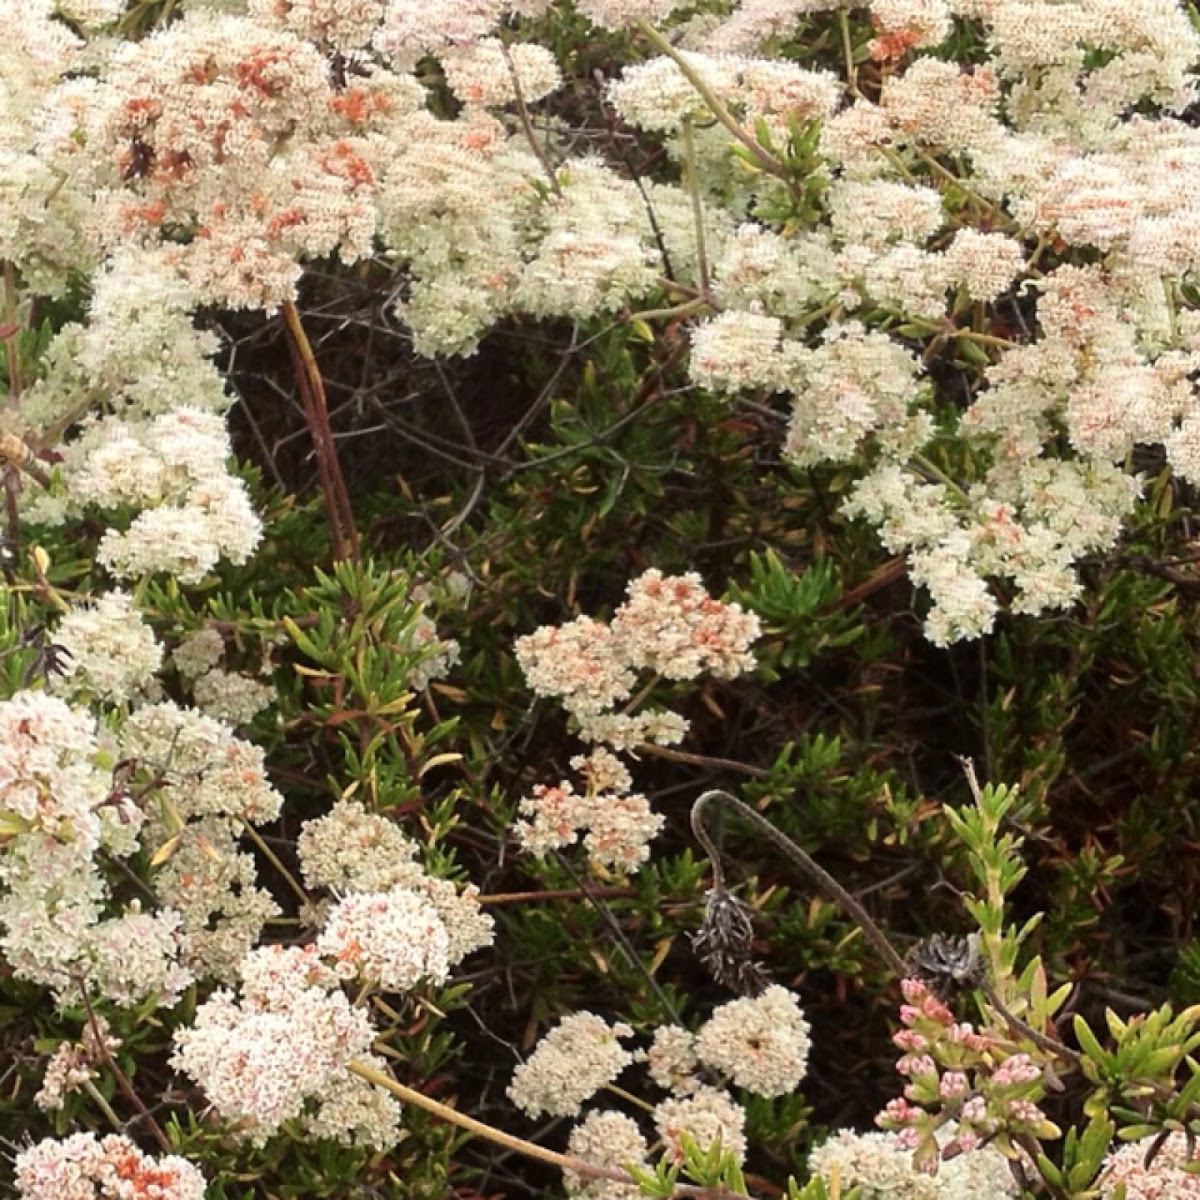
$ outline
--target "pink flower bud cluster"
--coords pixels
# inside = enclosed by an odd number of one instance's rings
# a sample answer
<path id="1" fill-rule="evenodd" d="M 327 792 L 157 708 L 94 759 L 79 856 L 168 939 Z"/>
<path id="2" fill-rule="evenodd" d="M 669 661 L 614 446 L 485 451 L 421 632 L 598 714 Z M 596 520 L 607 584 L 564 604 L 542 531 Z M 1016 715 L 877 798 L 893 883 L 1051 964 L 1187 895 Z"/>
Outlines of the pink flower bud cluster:
<path id="1" fill-rule="evenodd" d="M 899 1014 L 904 1027 L 892 1039 L 903 1052 L 897 1063 L 897 1071 L 907 1079 L 902 1095 L 892 1100 L 875 1119 L 882 1128 L 898 1132 L 901 1143 L 915 1150 L 917 1160 L 927 1169 L 935 1171 L 942 1156 L 974 1149 L 998 1134 L 1056 1137 L 1059 1132 L 1037 1105 L 1046 1091 L 1044 1070 L 1027 1053 L 1009 1053 L 1004 1042 L 966 1022 L 957 1022 L 951 1010 L 918 979 L 906 979 L 901 983 L 905 999 Z M 952 1131 L 951 1141 L 945 1142 L 946 1131 Z"/>

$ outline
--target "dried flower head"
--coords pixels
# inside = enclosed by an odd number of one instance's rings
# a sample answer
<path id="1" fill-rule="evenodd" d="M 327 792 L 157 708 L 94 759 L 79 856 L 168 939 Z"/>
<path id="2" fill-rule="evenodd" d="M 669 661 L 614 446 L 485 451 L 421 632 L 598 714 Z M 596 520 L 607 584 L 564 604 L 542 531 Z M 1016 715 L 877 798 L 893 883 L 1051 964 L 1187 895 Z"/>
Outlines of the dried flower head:
<path id="1" fill-rule="evenodd" d="M 702 962 L 716 981 L 740 994 L 757 996 L 770 984 L 770 978 L 764 967 L 752 959 L 753 928 L 750 907 L 722 887 L 714 887 L 708 894 L 704 918 L 699 931 L 692 936 L 692 944 Z"/>

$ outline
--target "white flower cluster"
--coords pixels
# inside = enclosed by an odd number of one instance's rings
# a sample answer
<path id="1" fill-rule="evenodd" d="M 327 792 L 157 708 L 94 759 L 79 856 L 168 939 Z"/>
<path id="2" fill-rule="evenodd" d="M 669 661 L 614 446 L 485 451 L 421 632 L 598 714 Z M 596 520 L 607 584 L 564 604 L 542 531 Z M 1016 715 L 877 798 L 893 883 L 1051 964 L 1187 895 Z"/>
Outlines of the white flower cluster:
<path id="1" fill-rule="evenodd" d="M 612 1111 L 593 1110 L 571 1131 L 570 1152 L 588 1162 L 610 1167 L 643 1166 L 652 1149 L 681 1161 L 685 1134 L 704 1151 L 717 1142 L 740 1162 L 746 1154 L 745 1111 L 728 1092 L 701 1079 L 701 1066 L 720 1072 L 737 1086 L 771 1099 L 794 1091 L 806 1072 L 810 1033 L 795 996 L 780 986 L 771 986 L 757 998 L 742 998 L 718 1007 L 695 1034 L 676 1024 L 657 1027 L 649 1051 L 635 1057 L 646 1062 L 650 1080 L 671 1093 L 650 1111 L 658 1141 L 651 1148 L 634 1120 Z M 580 1013 L 566 1019 L 543 1040 L 532 1057 L 516 1071 L 508 1095 L 529 1114 L 573 1115 L 583 1102 L 636 1058 L 616 1043 L 614 1036 L 632 1032 L 625 1026 L 610 1027 L 594 1014 Z M 587 1179 L 569 1171 L 564 1174 L 568 1194 L 595 1200 L 633 1200 L 631 1187 L 614 1181 Z"/>
<path id="2" fill-rule="evenodd" d="M 710 597 L 696 574 L 665 578 L 659 570 L 650 569 L 628 585 L 626 602 L 618 608 L 610 624 L 623 661 L 635 669 L 647 669 L 670 680 L 693 680 L 704 674 L 730 679 L 752 670 L 756 662 L 748 647 L 760 635 L 759 619 L 736 604 L 725 604 Z"/>
<path id="3" fill-rule="evenodd" d="M 99 1139 L 93 1133 L 78 1133 L 62 1140 L 46 1139 L 20 1152 L 16 1158 L 16 1181 L 18 1193 L 22 1200 L 108 1200 L 112 1197 L 154 1196 L 156 1200 L 204 1200 L 206 1183 L 200 1172 L 186 1160 L 176 1155 L 154 1158 L 145 1154 L 126 1136 L 113 1134 Z"/>
<path id="4" fill-rule="evenodd" d="M 169 815 L 169 819 L 157 816 L 146 826 L 145 846 L 164 860 L 153 880 L 159 898 L 180 915 L 184 959 L 197 974 L 228 980 L 234 977 L 239 961 L 257 940 L 264 922 L 279 912 L 268 893 L 256 887 L 254 859 L 237 844 L 243 822 L 257 825 L 276 819 L 283 799 L 266 777 L 262 749 L 236 737 L 228 726 L 198 712 L 167 702 L 142 707 L 129 716 L 122 731 L 121 750 L 125 759 L 136 763 L 147 785 L 146 807 Z"/>
<path id="5" fill-rule="evenodd" d="M 246 6 L 248 15 L 265 25 L 275 26 L 323 47 L 332 47 L 342 51 L 361 49 L 369 43 L 379 24 L 388 5 L 386 0 L 249 0 Z"/>
<path id="6" fill-rule="evenodd" d="M 620 1038 L 632 1036 L 633 1030 L 623 1023 L 611 1024 L 593 1013 L 582 1011 L 563 1018 L 539 1042 L 533 1054 L 516 1069 L 507 1093 L 514 1104 L 532 1117 L 545 1113 L 554 1116 L 578 1115 L 582 1103 L 618 1076 L 623 1069 L 634 1061 L 634 1055 L 621 1044 Z"/>
<path id="7" fill-rule="evenodd" d="M 271 821 L 279 814 L 283 799 L 266 777 L 263 749 L 235 736 L 226 724 L 168 701 L 142 707 L 130 716 L 122 732 L 122 753 L 154 771 L 157 783 L 170 797 L 175 813 L 184 820 L 214 817 L 259 824 Z"/>
<path id="8" fill-rule="evenodd" d="M 417 860 L 418 846 L 387 816 L 369 812 L 359 801 L 339 800 L 327 814 L 305 822 L 298 839 L 297 852 L 305 885 L 310 888 L 328 888 L 346 897 L 330 917 L 324 938 L 332 942 L 352 934 L 356 922 L 373 922 L 372 907 L 378 908 L 384 921 L 395 926 L 395 945 L 388 946 L 389 935 L 382 927 L 366 934 L 360 945 L 348 945 L 343 962 L 356 962 L 359 955 L 376 955 L 383 964 L 391 954 L 398 962 L 382 969 L 411 981 L 384 985 L 390 987 L 409 988 L 419 977 L 444 978 L 448 968 L 493 940 L 494 920 L 480 909 L 477 887 L 468 885 L 460 890 L 451 881 L 428 875 Z M 406 930 L 414 919 L 424 932 L 422 943 L 410 948 L 418 958 L 401 966 L 410 935 Z M 341 933 L 330 931 L 340 925 Z"/>
<path id="9" fill-rule="evenodd" d="M 830 1184 L 835 1174 L 843 1189 L 860 1187 L 862 1200 L 958 1200 L 970 1196 L 987 1197 L 991 1200 L 1003 1200 L 1016 1196 L 1019 1190 L 1005 1157 L 992 1147 L 969 1150 L 939 1164 L 938 1174 L 932 1175 L 914 1168 L 912 1148 L 901 1143 L 897 1134 L 873 1132 L 863 1134 L 842 1130 L 811 1152 L 808 1162 L 809 1169 Z"/>
<path id="10" fill-rule="evenodd" d="M 197 707 L 206 715 L 234 726 L 246 725 L 273 702 L 275 691 L 270 684 L 247 674 L 214 668 L 207 671 L 192 681 L 192 697 Z"/>
<path id="11" fill-rule="evenodd" d="M 666 1154 L 675 1161 L 683 1161 L 685 1154 L 683 1139 L 685 1134 L 703 1151 L 718 1143 L 740 1163 L 744 1161 L 746 1149 L 745 1126 L 746 1112 L 723 1090 L 701 1083 L 686 1096 L 667 1098 L 655 1106 L 652 1118 Z"/>
<path id="12" fill-rule="evenodd" d="M 216 817 L 189 823 L 175 841 L 163 842 L 164 833 L 160 830 L 153 842 L 168 856 L 153 878 L 154 890 L 161 901 L 180 914 L 183 920 L 181 958 L 197 976 L 227 983 L 236 980 L 241 961 L 258 940 L 265 922 L 279 915 L 279 906 L 265 889 L 257 886 L 257 870 L 253 856 L 242 849 L 228 822 Z"/>
<path id="13" fill-rule="evenodd" d="M 756 998 L 744 997 L 719 1006 L 695 1034 L 677 1025 L 659 1026 L 647 1056 L 650 1077 L 659 1085 L 682 1097 L 692 1094 L 702 1085 L 697 1073 L 700 1065 L 716 1070 L 737 1086 L 771 1099 L 794 1091 L 806 1074 L 810 1046 L 809 1027 L 795 996 L 780 985 L 772 985 Z"/>
<path id="14" fill-rule="evenodd" d="M 323 816 L 306 821 L 299 834 L 297 849 L 303 880 L 307 888 L 328 888 L 340 892 L 358 890 L 370 892 L 408 886 L 422 873 L 416 861 L 418 845 L 403 833 L 395 822 L 380 814 L 369 812 L 361 802 L 350 799 L 339 801 Z"/>
<path id="15" fill-rule="evenodd" d="M 198 1008 L 193 1025 L 176 1032 L 173 1065 L 199 1083 L 219 1113 L 250 1140 L 260 1144 L 273 1134 L 283 1122 L 311 1111 L 329 1094 L 343 1116 L 361 1112 L 376 1135 L 380 1133 L 379 1105 L 391 1111 L 384 1139 L 374 1143 L 380 1150 L 394 1141 L 399 1110 L 393 1099 L 363 1096 L 349 1104 L 344 1091 L 373 1092 L 379 1090 L 357 1077 L 346 1078 L 349 1061 L 367 1054 L 375 1034 L 365 1010 L 354 1007 L 337 985 L 338 976 L 323 964 L 315 948 L 275 947 L 253 951 L 243 962 L 240 995 L 220 989 Z"/>
<path id="16" fill-rule="evenodd" d="M 568 1143 L 568 1153 L 573 1157 L 595 1166 L 627 1170 L 630 1165 L 643 1168 L 647 1166 L 649 1147 L 635 1121 L 621 1113 L 609 1110 L 593 1110 L 572 1129 Z M 636 1184 L 604 1179 L 595 1179 L 564 1169 L 564 1186 L 568 1196 L 586 1200 L 637 1200 L 644 1194 Z"/>
<path id="17" fill-rule="evenodd" d="M 795 1091 L 806 1072 L 810 1045 L 808 1024 L 800 1010 L 797 998 L 780 985 L 772 985 L 756 998 L 744 997 L 718 1007 L 696 1034 L 695 1051 L 700 1061 L 720 1071 L 736 1085 L 769 1098 Z"/>
<path id="18" fill-rule="evenodd" d="M 91 602 L 74 606 L 61 619 L 54 633 L 54 642 L 66 652 L 61 675 L 67 690 L 78 698 L 89 694 L 99 700 L 111 703 L 124 703 L 140 697 L 152 688 L 152 681 L 162 662 L 162 647 L 127 593 L 117 590 L 100 595 Z"/>
<path id="19" fill-rule="evenodd" d="M 516 102 L 518 95 L 524 103 L 535 103 L 561 87 L 562 78 L 553 54 L 544 47 L 531 43 L 516 43 L 509 49 L 498 38 L 488 37 L 464 48 L 449 51 L 442 60 L 448 86 L 464 104 L 487 108 L 500 107 Z"/>
<path id="20" fill-rule="evenodd" d="M 840 99 L 840 84 L 830 73 L 805 70 L 785 61 L 687 52 L 682 56 L 689 69 L 700 77 L 711 94 L 728 107 L 736 110 L 750 127 L 759 118 L 779 133 L 784 115 L 803 121 L 832 115 Z M 647 131 L 663 133 L 675 132 L 687 121 L 705 123 L 712 118 L 704 102 L 674 59 L 663 57 L 629 67 L 609 86 L 608 97 L 625 121 Z"/>
<path id="21" fill-rule="evenodd" d="M 225 642 L 219 631 L 211 626 L 205 626 L 187 635 L 171 655 L 172 664 L 190 687 L 194 703 L 205 715 L 234 726 L 247 724 L 273 702 L 274 690 L 268 683 L 245 673 L 228 671 L 219 666 L 225 652 Z"/>
<path id="22" fill-rule="evenodd" d="M 92 506 L 112 510 L 131 506 L 140 509 L 124 531 L 112 526 L 102 539 L 96 557 L 118 577 L 135 577 L 166 570 L 184 583 L 197 583 L 223 558 L 244 563 L 261 538 L 261 526 L 252 509 L 244 484 L 226 470 L 231 448 L 223 417 L 197 409 L 179 408 L 144 423 L 109 417 L 91 424 L 65 447 L 61 473 L 73 507 Z"/>
<path id="23" fill-rule="evenodd" d="M 198 298 L 154 252 L 122 247 L 95 278 L 87 324 L 66 324 L 47 348 L 44 373 L 21 399 L 22 433 L 38 444 L 49 430 L 70 430 L 68 438 L 51 446 L 60 461 L 50 490 L 27 493 L 22 501 L 29 520 L 52 524 L 101 510 L 112 522 L 100 543 L 99 559 L 122 579 L 167 570 L 185 582 L 197 582 L 223 558 L 243 563 L 260 540 L 261 528 L 243 483 L 226 467 L 232 451 L 222 415 L 231 400 L 211 359 L 217 340 L 196 330 L 191 319 Z"/>

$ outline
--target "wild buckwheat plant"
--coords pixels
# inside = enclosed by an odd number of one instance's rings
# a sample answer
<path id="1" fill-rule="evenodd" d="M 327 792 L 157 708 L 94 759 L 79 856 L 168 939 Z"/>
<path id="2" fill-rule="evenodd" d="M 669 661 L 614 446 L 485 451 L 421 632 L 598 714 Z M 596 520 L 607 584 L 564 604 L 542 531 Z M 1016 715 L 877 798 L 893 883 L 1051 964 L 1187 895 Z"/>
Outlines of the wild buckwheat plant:
<path id="1" fill-rule="evenodd" d="M 544 1196 L 702 1198 L 1151 1200 L 1199 1193 L 1200 1005 L 1196 487 L 1200 482 L 1200 13 L 1178 0 L 0 0 L 0 1191 L 30 1200 Z"/>

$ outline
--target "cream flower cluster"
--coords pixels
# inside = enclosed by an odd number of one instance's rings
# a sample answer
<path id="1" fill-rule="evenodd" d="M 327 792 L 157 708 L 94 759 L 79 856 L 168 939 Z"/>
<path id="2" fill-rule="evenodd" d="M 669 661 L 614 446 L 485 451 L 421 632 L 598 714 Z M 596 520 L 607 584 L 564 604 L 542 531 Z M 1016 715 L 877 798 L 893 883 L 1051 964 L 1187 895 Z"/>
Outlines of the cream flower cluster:
<path id="1" fill-rule="evenodd" d="M 1198 264 L 1194 169 L 1200 135 L 1190 124 L 1144 111 L 1146 103 L 1182 108 L 1195 94 L 1190 67 L 1200 53 L 1200 36 L 1175 0 L 1130 7 L 1103 0 L 880 0 L 867 6 L 879 33 L 869 52 L 886 63 L 944 39 L 956 16 L 979 22 L 991 57 L 970 69 L 920 53 L 889 74 L 879 99 L 793 108 L 802 120 L 821 116 L 820 215 L 781 236 L 763 214 L 764 177 L 748 192 L 722 172 L 712 149 L 731 140 L 723 130 L 696 132 L 705 204 L 731 217 L 732 233 L 710 245 L 711 287 L 720 309 L 693 329 L 691 379 L 712 392 L 787 394 L 793 407 L 784 453 L 801 467 L 826 462 L 860 463 L 866 470 L 845 511 L 880 525 L 885 546 L 908 556 L 913 580 L 931 594 L 926 633 L 941 644 L 990 631 L 999 611 L 993 580 L 1013 585 L 1016 611 L 1037 613 L 1071 604 L 1081 591 L 1074 564 L 1114 543 L 1141 487 L 1125 462 L 1135 444 L 1161 444 L 1175 473 L 1190 480 L 1200 468 L 1195 321 L 1178 286 Z M 1068 257 L 1026 285 L 1037 299 L 1036 325 L 1018 335 L 986 338 L 984 384 L 956 414 L 934 414 L 935 388 L 923 379 L 914 337 L 933 351 L 971 306 L 984 318 L 1031 273 L 1028 255 L 1035 245 L 1053 244 Z M 808 13 L 835 9 L 833 3 L 746 0 L 685 59 L 733 115 L 762 111 L 741 98 L 744 56 L 768 38 L 786 37 Z M 628 122 L 668 136 L 705 104 L 674 61 L 662 59 L 630 68 L 610 91 Z M 959 487 L 930 467 L 926 451 L 936 431 L 966 447 L 973 472 Z M 924 169 L 930 152 L 956 155 L 962 184 L 951 185 Z M 956 186 L 966 189 L 983 219 L 952 217 Z M 1084 268 L 1069 261 L 1075 248 L 1104 259 Z"/>
<path id="2" fill-rule="evenodd" d="M 683 1158 L 685 1135 L 703 1151 L 717 1144 L 741 1162 L 746 1154 L 746 1111 L 727 1091 L 701 1078 L 701 1067 L 721 1073 L 735 1085 L 770 1099 L 794 1092 L 806 1071 L 810 1032 L 795 996 L 780 986 L 770 986 L 757 998 L 743 998 L 717 1007 L 695 1034 L 677 1024 L 656 1027 L 649 1051 L 632 1055 L 614 1039 L 633 1032 L 624 1026 L 611 1027 L 589 1012 L 567 1017 L 540 1042 L 533 1056 L 516 1071 L 508 1095 L 529 1114 L 573 1115 L 585 1100 L 634 1061 L 645 1061 L 650 1080 L 671 1094 L 656 1103 L 649 1114 L 657 1138 L 651 1146 L 635 1121 L 622 1114 L 601 1109 L 589 1111 L 573 1129 L 568 1143 L 572 1154 L 596 1165 L 610 1166 L 642 1165 L 653 1152 L 677 1162 Z M 629 1185 L 607 1180 L 590 1180 L 569 1171 L 564 1176 L 568 1194 L 596 1200 L 633 1200 Z"/>
<path id="3" fill-rule="evenodd" d="M 240 994 L 221 989 L 199 1007 L 193 1024 L 176 1032 L 173 1065 L 196 1081 L 222 1116 L 237 1126 L 242 1136 L 261 1144 L 284 1122 L 299 1116 L 319 1101 L 327 1088 L 344 1075 L 349 1061 L 368 1052 L 375 1034 L 366 1011 L 353 1006 L 337 985 L 337 976 L 323 964 L 314 948 L 272 947 L 253 951 L 243 963 Z M 392 1137 L 399 1108 L 393 1104 Z"/>
<path id="4" fill-rule="evenodd" d="M 630 1165 L 646 1168 L 649 1150 L 646 1139 L 634 1121 L 624 1114 L 610 1110 L 592 1110 L 572 1129 L 568 1143 L 568 1151 L 571 1156 L 592 1165 L 626 1170 Z M 593 1179 L 570 1170 L 564 1170 L 564 1186 L 568 1196 L 586 1200 L 637 1200 L 644 1194 L 636 1184 L 604 1179 Z"/>
<path id="5" fill-rule="evenodd" d="M 195 705 L 206 715 L 234 726 L 247 724 L 273 702 L 274 690 L 269 683 L 245 673 L 224 670 L 220 665 L 225 653 L 225 641 L 217 629 L 205 626 L 185 636 L 171 655 L 172 664 L 190 688 Z"/>
<path id="6" fill-rule="evenodd" d="M 286 30 L 294 35 L 323 47 L 331 47 L 344 52 L 365 47 L 376 31 L 388 5 L 386 0 L 247 0 L 247 13 L 258 22 Z"/>
<path id="7" fill-rule="evenodd" d="M 73 606 L 61 619 L 54 633 L 54 640 L 67 654 L 61 674 L 66 688 L 76 695 L 89 693 L 101 701 L 119 703 L 131 700 L 145 693 L 162 663 L 163 651 L 154 634 L 127 593 L 117 590 L 100 595 L 90 602 Z"/>
<path id="8" fill-rule="evenodd" d="M 833 115 L 840 98 L 840 85 L 831 74 L 806 70 L 785 61 L 687 52 L 683 56 L 688 68 L 699 75 L 710 92 L 726 105 L 736 109 L 749 126 L 759 117 L 779 131 L 784 113 L 794 119 L 805 120 Z M 627 123 L 652 132 L 666 133 L 678 130 L 686 120 L 706 123 L 711 117 L 703 100 L 673 59 L 662 57 L 629 67 L 609 87 L 608 97 Z"/>
<path id="9" fill-rule="evenodd" d="M 235 982 L 243 958 L 258 941 L 264 924 L 281 913 L 270 893 L 257 885 L 257 868 L 253 856 L 242 848 L 227 822 L 219 818 L 207 818 L 187 825 L 179 838 L 159 848 L 168 856 L 153 878 L 156 896 L 183 917 L 181 958 L 198 977 L 229 983 Z"/>
<path id="10" fill-rule="evenodd" d="M 266 776 L 262 749 L 234 735 L 230 727 L 199 712 L 166 702 L 144 706 L 129 716 L 122 731 L 121 750 L 125 759 L 136 764 L 146 790 L 148 808 L 157 815 L 147 826 L 143 841 L 163 861 L 152 881 L 159 899 L 180 915 L 183 958 L 198 975 L 229 981 L 234 978 L 240 961 L 257 940 L 265 921 L 278 914 L 278 908 L 267 892 L 257 887 L 255 861 L 239 844 L 242 823 L 259 824 L 274 820 L 283 800 Z M 171 813 L 169 821 L 158 813 Z"/>
<path id="11" fill-rule="evenodd" d="M 343 959 L 348 965 L 367 955 L 379 958 L 381 968 L 375 981 L 382 982 L 383 970 L 401 980 L 384 986 L 410 988 L 419 978 L 444 979 L 447 969 L 493 940 L 494 920 L 480 908 L 477 887 L 469 884 L 460 889 L 452 881 L 429 875 L 417 860 L 418 845 L 402 832 L 396 822 L 351 799 L 338 801 L 326 815 L 305 822 L 296 845 L 305 886 L 329 889 L 345 897 L 331 915 L 323 938 L 330 946 L 345 942 Z M 353 942 L 355 925 L 364 922 L 372 926 L 358 943 Z M 413 941 L 412 921 L 424 932 L 419 942 Z M 372 910 L 378 909 L 382 924 L 376 928 Z M 397 961 L 388 967 L 389 955 Z"/>
<path id="12" fill-rule="evenodd" d="M 653 1110 L 653 1120 L 664 1150 L 671 1160 L 681 1162 L 685 1155 L 683 1137 L 685 1133 L 700 1150 L 707 1150 L 717 1143 L 740 1163 L 744 1161 L 746 1151 L 745 1112 L 725 1091 L 701 1083 L 687 1096 L 668 1098 L 658 1103 Z"/>
<path id="13" fill-rule="evenodd" d="M 124 754 L 155 773 L 156 786 L 166 790 L 176 814 L 184 820 L 217 817 L 259 824 L 273 820 L 279 813 L 283 798 L 267 779 L 262 749 L 234 735 L 227 724 L 167 701 L 139 708 L 128 720 L 121 735 Z"/>
<path id="14" fill-rule="evenodd" d="M 533 1054 L 516 1069 L 507 1093 L 514 1104 L 533 1118 L 543 1113 L 553 1116 L 578 1115 L 582 1103 L 618 1076 L 623 1069 L 634 1061 L 634 1055 L 621 1044 L 621 1038 L 632 1036 L 633 1030 L 623 1023 L 610 1024 L 593 1013 L 582 1011 L 563 1018 L 539 1042 Z"/>
<path id="15" fill-rule="evenodd" d="M 721 1072 L 737 1086 L 769 1098 L 794 1092 L 806 1072 L 810 1044 L 808 1024 L 800 1010 L 797 998 L 780 985 L 772 985 L 756 998 L 744 997 L 718 1007 L 696 1035 L 695 1052 L 700 1061 Z"/>
<path id="16" fill-rule="evenodd" d="M 223 557 L 244 563 L 261 538 L 261 525 L 252 510 L 244 485 L 225 470 L 231 449 L 224 420 L 213 414 L 182 407 L 143 426 L 112 417 L 96 424 L 67 446 L 62 469 L 70 497 L 79 505 L 113 509 L 131 505 L 142 508 L 124 531 L 111 527 L 101 540 L 97 559 L 121 578 L 166 570 L 184 583 L 198 583 Z"/>
<path id="17" fill-rule="evenodd" d="M 194 328 L 192 313 L 198 302 L 193 292 L 152 251 L 124 248 L 94 278 L 87 322 L 63 326 L 47 348 L 41 376 L 22 398 L 20 435 L 39 445 L 48 430 L 69 430 L 64 440 L 48 443 L 59 459 L 50 490 L 25 489 L 21 504 L 30 522 L 53 524 L 101 512 L 110 520 L 97 556 L 119 578 L 166 570 L 186 582 L 197 582 L 223 559 L 244 563 L 262 535 L 244 484 L 227 469 L 232 450 L 222 415 L 230 403 L 223 380 L 210 359 L 217 347 L 215 338 Z"/>
<path id="18" fill-rule="evenodd" d="M 836 1175 L 843 1190 L 858 1186 L 862 1200 L 960 1200 L 968 1196 L 990 1197 L 999 1200 L 1017 1196 L 1018 1189 L 1007 1161 L 998 1151 L 990 1147 L 969 1150 L 941 1163 L 936 1176 L 920 1171 L 913 1166 L 912 1149 L 893 1133 L 858 1133 L 842 1130 L 815 1149 L 807 1160 L 810 1170 L 830 1184 Z"/>
<path id="19" fill-rule="evenodd" d="M 80 988 L 127 1008 L 154 996 L 160 1004 L 171 1006 L 193 979 L 180 960 L 179 914 L 169 909 L 143 914 L 136 902 L 115 915 L 110 912 L 111 891 L 101 869 L 100 855 L 123 859 L 137 851 L 145 816 L 101 764 L 111 760 L 101 747 L 95 720 L 84 711 L 41 691 L 23 691 L 0 703 L 0 806 L 8 834 L 0 861 L 0 949 L 16 975 L 51 989 L 61 1003 L 77 1002 Z"/>

